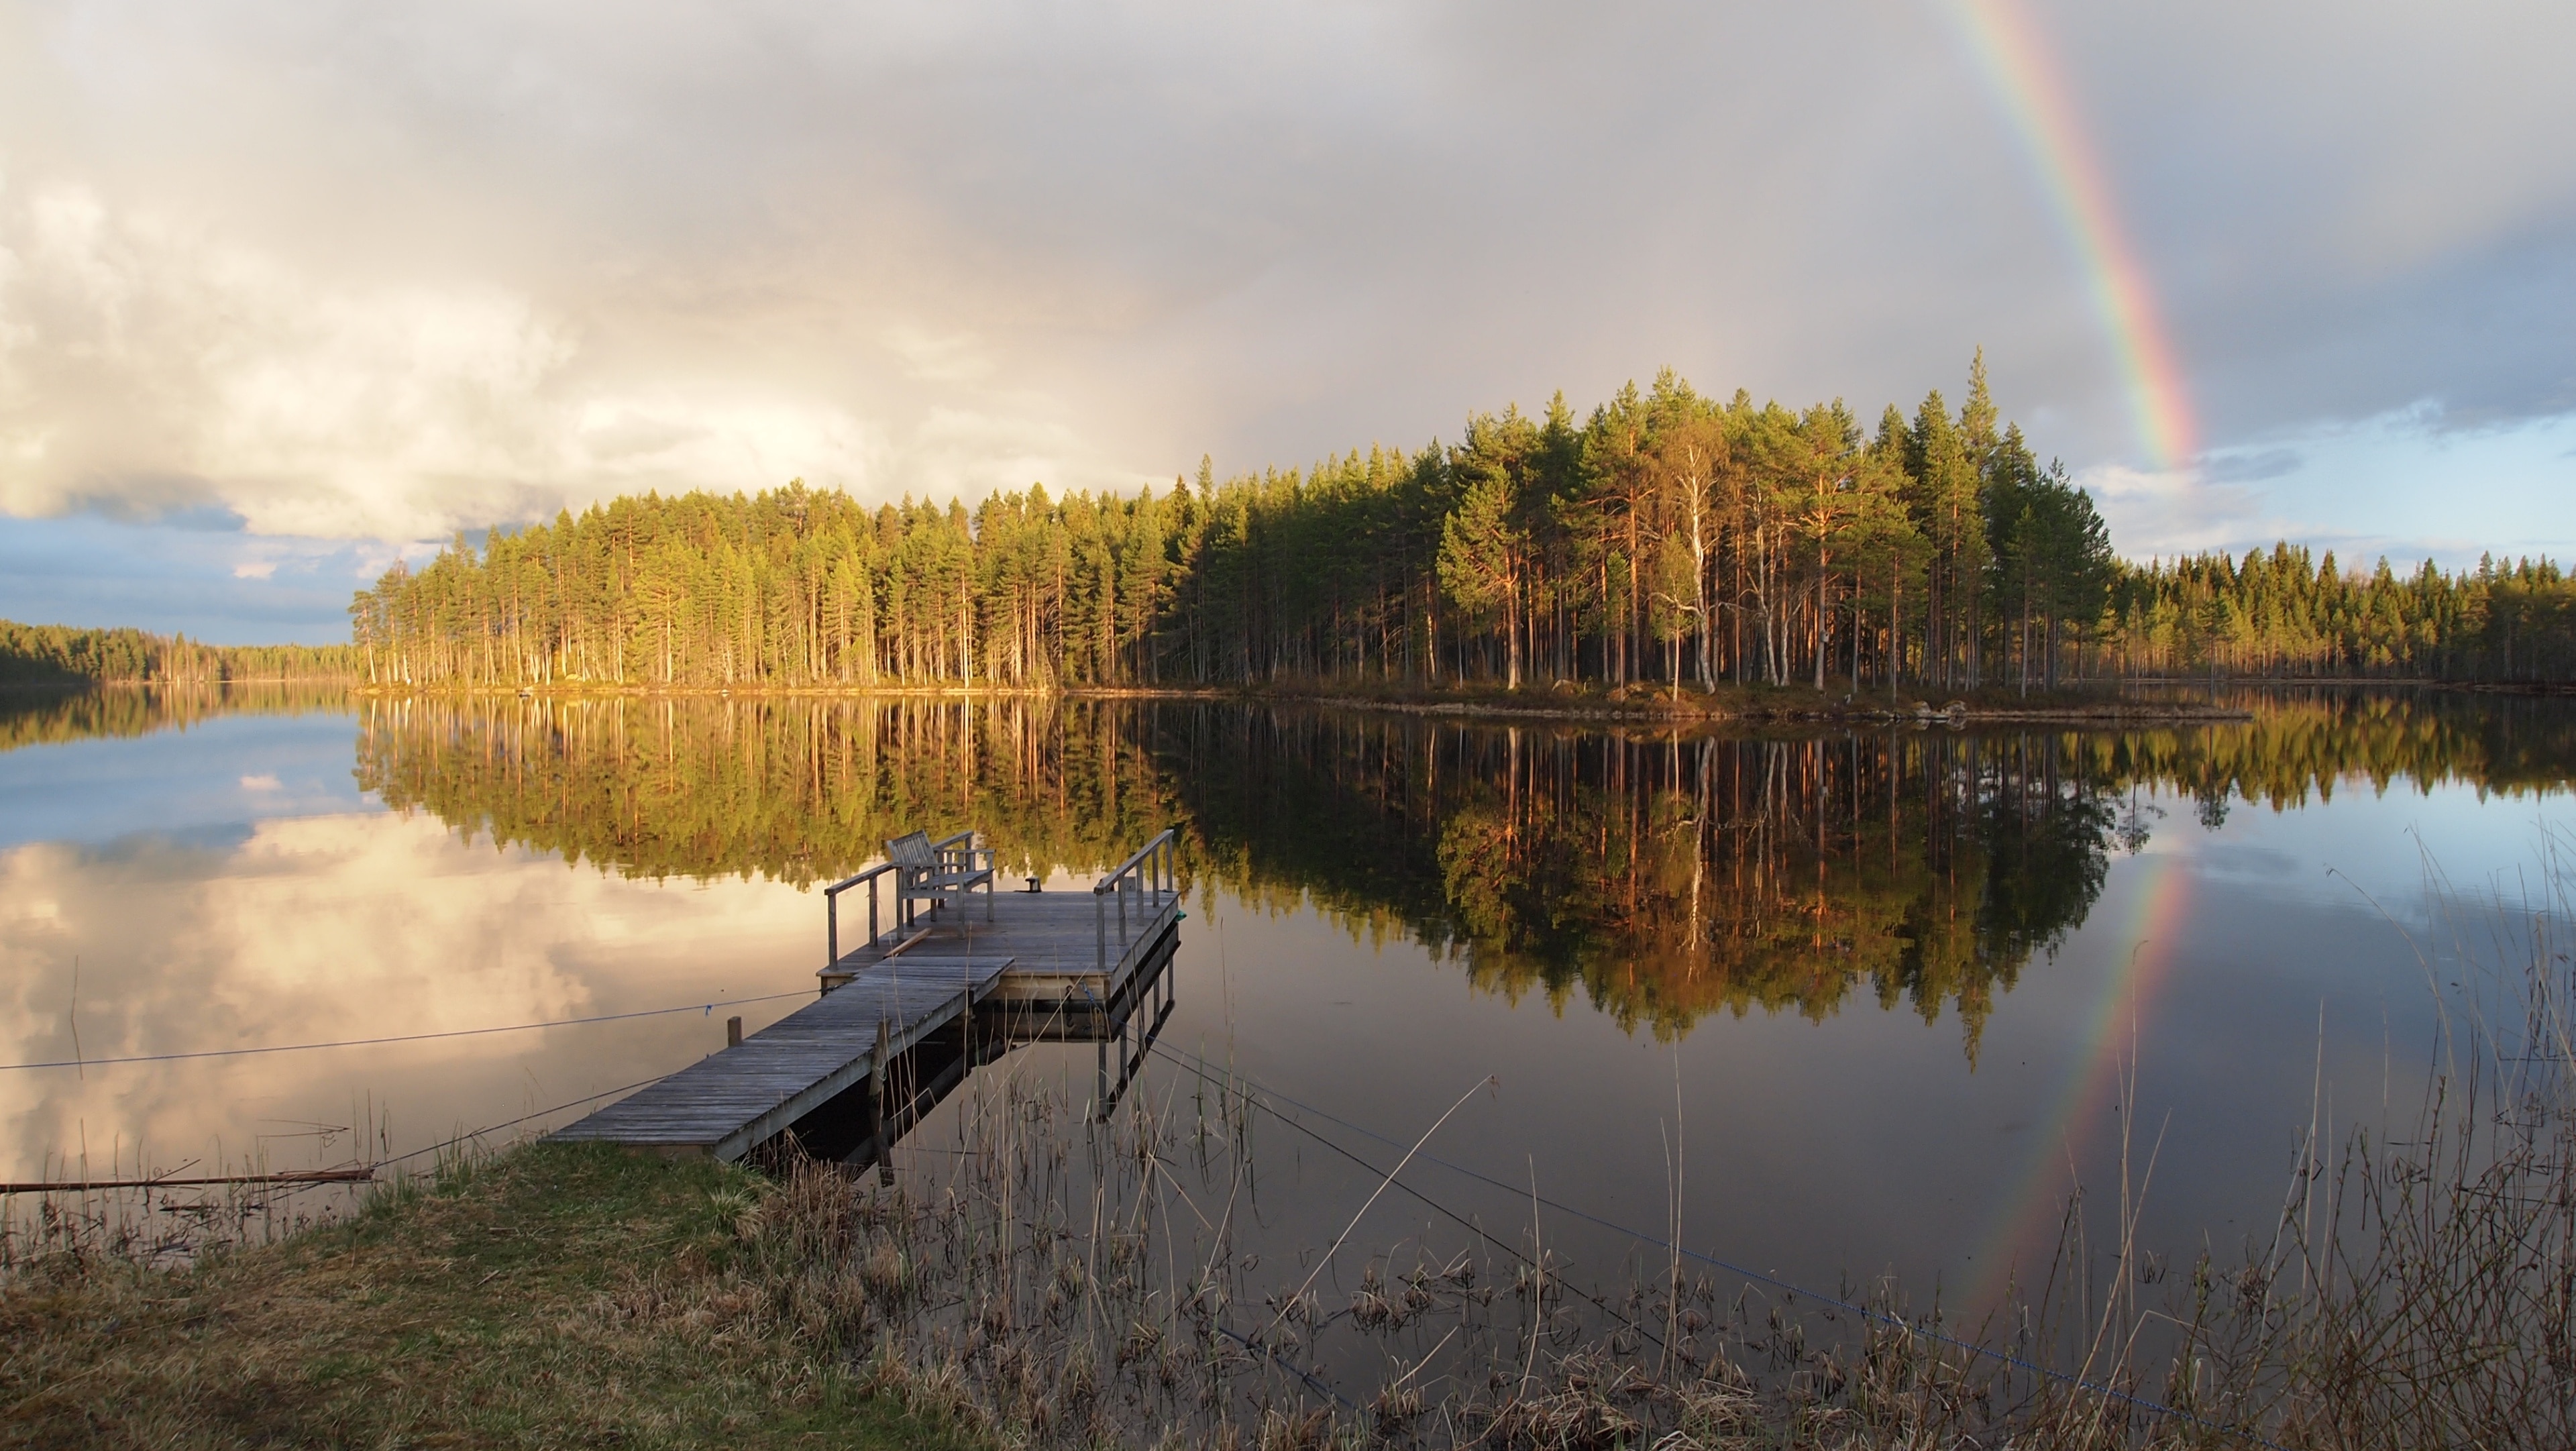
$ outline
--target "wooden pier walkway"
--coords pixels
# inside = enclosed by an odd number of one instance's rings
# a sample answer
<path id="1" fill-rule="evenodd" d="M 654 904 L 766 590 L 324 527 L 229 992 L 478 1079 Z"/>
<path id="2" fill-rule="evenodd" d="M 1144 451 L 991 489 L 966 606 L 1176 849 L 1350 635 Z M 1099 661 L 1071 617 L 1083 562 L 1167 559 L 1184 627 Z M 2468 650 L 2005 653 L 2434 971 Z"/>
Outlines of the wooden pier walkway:
<path id="1" fill-rule="evenodd" d="M 891 861 L 827 888 L 827 956 L 820 999 L 768 1027 L 556 1132 L 556 1139 L 618 1142 L 672 1154 L 738 1159 L 844 1095 L 864 1088 L 864 1112 L 883 1124 L 890 1114 L 889 1070 L 934 1040 L 957 1042 L 971 1067 L 976 1038 L 999 1035 L 1012 1041 L 1092 1039 L 1103 1043 L 1103 1099 L 1110 1097 L 1106 1053 L 1112 1034 L 1124 1045 L 1128 1012 L 1150 982 L 1158 984 L 1175 948 L 1180 908 L 1171 832 L 1166 830 L 1088 892 L 999 892 L 942 901 L 918 911 L 901 894 L 901 870 Z M 867 893 L 868 937 L 848 952 L 841 947 L 841 897 L 863 887 Z M 981 855 L 963 835 L 938 844 L 943 853 Z M 1122 1045 L 1119 1088 L 1129 1073 Z"/>

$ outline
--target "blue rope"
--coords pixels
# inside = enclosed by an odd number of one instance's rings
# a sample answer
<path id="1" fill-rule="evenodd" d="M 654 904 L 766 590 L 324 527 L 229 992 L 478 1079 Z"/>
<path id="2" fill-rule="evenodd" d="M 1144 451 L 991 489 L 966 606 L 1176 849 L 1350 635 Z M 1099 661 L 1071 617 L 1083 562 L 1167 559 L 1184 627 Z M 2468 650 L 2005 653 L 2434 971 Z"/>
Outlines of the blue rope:
<path id="1" fill-rule="evenodd" d="M 805 992 L 791 992 L 659 1009 L 492 1027 L 336 1041 L 103 1058 L 0 1064 L 0 1071 L 56 1069 L 215 1058 L 389 1044 L 477 1036 L 555 1027 L 618 1021 L 696 1011 L 710 1017 L 714 1007 L 751 1004 L 811 995 Z"/>
<path id="2" fill-rule="evenodd" d="M 1904 1330 L 2063 1384 L 2108 1397 L 2152 1414 L 2170 1417 L 2280 1451 L 2287 1449 L 2251 1430 L 2220 1422 L 1937 1330 L 1833 1296 L 1814 1291 L 1769 1274 L 1681 1246 L 1491 1177 L 1473 1169 L 1418 1150 L 1415 1157 L 1518 1197 L 1524 1193 L 1550 1209 L 1793 1295 L 1809 1298 L 1868 1320 Z M 1295 1120 L 1279 1112 L 1276 1103 L 1284 1104 L 1391 1147 L 1406 1148 L 1401 1142 L 1271 1090 L 1231 1068 L 1218 1069 L 1196 1056 L 1159 1043 L 1151 1046 L 1192 1068 L 1201 1078 L 1222 1087 L 1229 1080 L 1276 1102 L 1261 1105 L 1295 1127 Z"/>

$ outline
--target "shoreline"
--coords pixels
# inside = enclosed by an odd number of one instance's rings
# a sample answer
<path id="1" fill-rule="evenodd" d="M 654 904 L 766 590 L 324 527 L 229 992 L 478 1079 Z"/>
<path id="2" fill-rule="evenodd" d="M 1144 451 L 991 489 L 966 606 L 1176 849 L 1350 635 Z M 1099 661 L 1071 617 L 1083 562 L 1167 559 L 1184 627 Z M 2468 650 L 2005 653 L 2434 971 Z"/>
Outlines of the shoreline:
<path id="1" fill-rule="evenodd" d="M 453 699 L 597 700 L 602 699 L 798 699 L 978 702 L 1007 700 L 1176 701 L 1310 706 L 1461 718 L 1650 725 L 1790 724 L 1951 726 L 2024 723 L 2130 725 L 2229 723 L 2252 720 L 2251 711 L 2200 702 L 2100 698 L 2081 693 L 1997 701 L 1989 688 L 1976 698 L 1863 702 L 1795 686 L 1727 686 L 1714 693 L 1640 692 L 1621 698 L 1585 691 L 1356 691 L 1318 686 L 991 687 L 947 685 L 840 687 L 751 685 L 741 687 L 604 685 L 407 687 L 352 683 L 349 695 L 370 700 Z"/>
<path id="2" fill-rule="evenodd" d="M 61 697 L 99 691 L 142 690 L 214 695 L 241 688 L 344 693 L 353 700 L 520 698 L 554 700 L 800 699 L 966 702 L 1013 701 L 1173 701 L 1310 706 L 1454 718 L 1657 726 L 1775 725 L 1896 726 L 2072 725 L 2117 728 L 2247 722 L 2254 711 L 2200 700 L 2136 698 L 2119 692 L 2137 690 L 2296 692 L 2319 690 L 2431 691 L 2490 697 L 2549 698 L 2576 696 L 2576 681 L 2505 682 L 2335 677 L 2269 678 L 2144 677 L 2094 681 L 2026 697 L 2009 686 L 1986 686 L 1932 700 L 1911 693 L 1895 702 L 1799 685 L 1721 685 L 1714 692 L 1636 685 L 1605 691 L 1595 686 L 1525 687 L 1517 692 L 1482 684 L 1460 688 L 1309 682 L 1246 685 L 1002 686 L 944 684 L 669 686 L 592 683 L 406 686 L 315 676 L 258 676 L 219 681 L 97 680 L 0 682 L 0 697 Z"/>

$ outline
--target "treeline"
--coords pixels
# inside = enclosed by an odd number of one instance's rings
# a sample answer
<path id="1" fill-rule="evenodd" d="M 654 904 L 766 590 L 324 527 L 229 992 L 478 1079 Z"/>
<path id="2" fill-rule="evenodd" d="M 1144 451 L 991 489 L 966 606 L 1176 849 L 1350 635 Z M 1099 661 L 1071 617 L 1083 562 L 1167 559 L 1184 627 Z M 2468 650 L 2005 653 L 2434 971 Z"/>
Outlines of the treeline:
<path id="1" fill-rule="evenodd" d="M 2473 570 L 2446 574 L 2429 561 L 2402 577 L 2383 558 L 2371 574 L 2345 573 L 2329 550 L 2320 558 L 2285 543 L 2235 559 L 2223 552 L 2121 569 L 2102 628 L 2117 670 L 2159 675 L 2207 671 L 2275 677 L 2381 677 L 2516 682 L 2576 680 L 2576 581 L 2549 559 L 2501 564 L 2488 556 Z"/>
<path id="2" fill-rule="evenodd" d="M 1870 433 L 1839 402 L 1800 409 L 1704 397 L 1669 372 L 1577 419 L 1559 397 L 1541 416 L 1476 414 L 1457 443 L 1346 454 L 1313 467 L 1219 480 L 1204 460 L 1197 480 L 1135 497 L 998 493 L 973 508 L 915 502 L 872 508 L 797 484 L 758 495 L 626 498 L 472 547 L 462 537 L 419 572 L 399 565 L 352 603 L 353 634 L 370 681 L 393 686 L 603 684 L 736 686 L 1240 684 L 1284 680 L 1666 683 L 2040 680 L 2101 615 L 2116 569 L 2091 501 L 1997 419 L 1980 357 L 1957 412 L 1935 391 L 1908 417 L 1891 406 Z"/>
<path id="3" fill-rule="evenodd" d="M 215 646 L 189 640 L 185 635 L 163 636 L 131 628 L 93 629 L 0 621 L 0 684 L 147 684 L 198 687 L 250 680 L 354 680 L 358 657 L 349 646 Z"/>
<path id="4" fill-rule="evenodd" d="M 1456 443 L 1350 453 L 1306 469 L 1187 481 L 1133 497 L 1002 492 L 980 503 L 864 505 L 798 484 L 756 495 L 625 498 L 472 547 L 462 536 L 423 570 L 399 565 L 352 602 L 353 636 L 370 683 L 398 687 L 601 685 L 670 687 L 1093 686 L 1358 681 L 1668 687 L 1800 683 L 1819 690 L 2050 688 L 2062 678 L 2197 672 L 2564 680 L 2576 666 L 2576 590 L 2550 562 L 2351 575 L 2298 549 L 2122 566 L 2090 498 L 1998 418 L 1980 355 L 1959 409 L 1933 391 L 1908 415 L 1890 406 L 1869 432 L 1840 402 L 1801 408 L 1704 397 L 1669 372 L 1577 418 L 1558 397 L 1542 415 L 1475 414 Z"/>

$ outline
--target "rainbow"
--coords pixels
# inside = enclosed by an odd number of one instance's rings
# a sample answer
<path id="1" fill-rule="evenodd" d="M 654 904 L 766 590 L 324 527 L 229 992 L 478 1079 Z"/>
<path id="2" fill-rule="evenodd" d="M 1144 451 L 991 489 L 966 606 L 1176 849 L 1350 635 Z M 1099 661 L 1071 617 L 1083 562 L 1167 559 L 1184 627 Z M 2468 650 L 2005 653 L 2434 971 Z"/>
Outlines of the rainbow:
<path id="1" fill-rule="evenodd" d="M 2122 1066 L 2175 959 L 2190 905 L 2191 872 L 2168 853 L 2153 853 L 2137 862 L 2142 876 L 2126 938 L 2130 950 L 2105 985 L 2079 1035 L 2079 1045 L 2045 1122 L 2028 1140 L 2023 1164 L 2008 1179 L 1995 1229 L 1968 1267 L 1978 1292 L 1971 1311 L 1995 1304 L 2025 1253 L 2045 1255 L 2053 1245 L 2076 1141 L 2102 1126 L 2120 1088 Z M 2136 1145 L 2141 1156 L 2151 1148 L 2151 1141 Z"/>
<path id="2" fill-rule="evenodd" d="M 2041 34 L 2014 0 L 1949 0 L 1961 33 L 2035 167 L 2086 277 L 2091 298 L 2117 355 L 2138 439 L 2153 469 L 2164 472 L 2188 463 L 2198 448 L 2186 388 L 2146 277 L 2121 226 L 2105 170 L 2095 154 Z"/>

